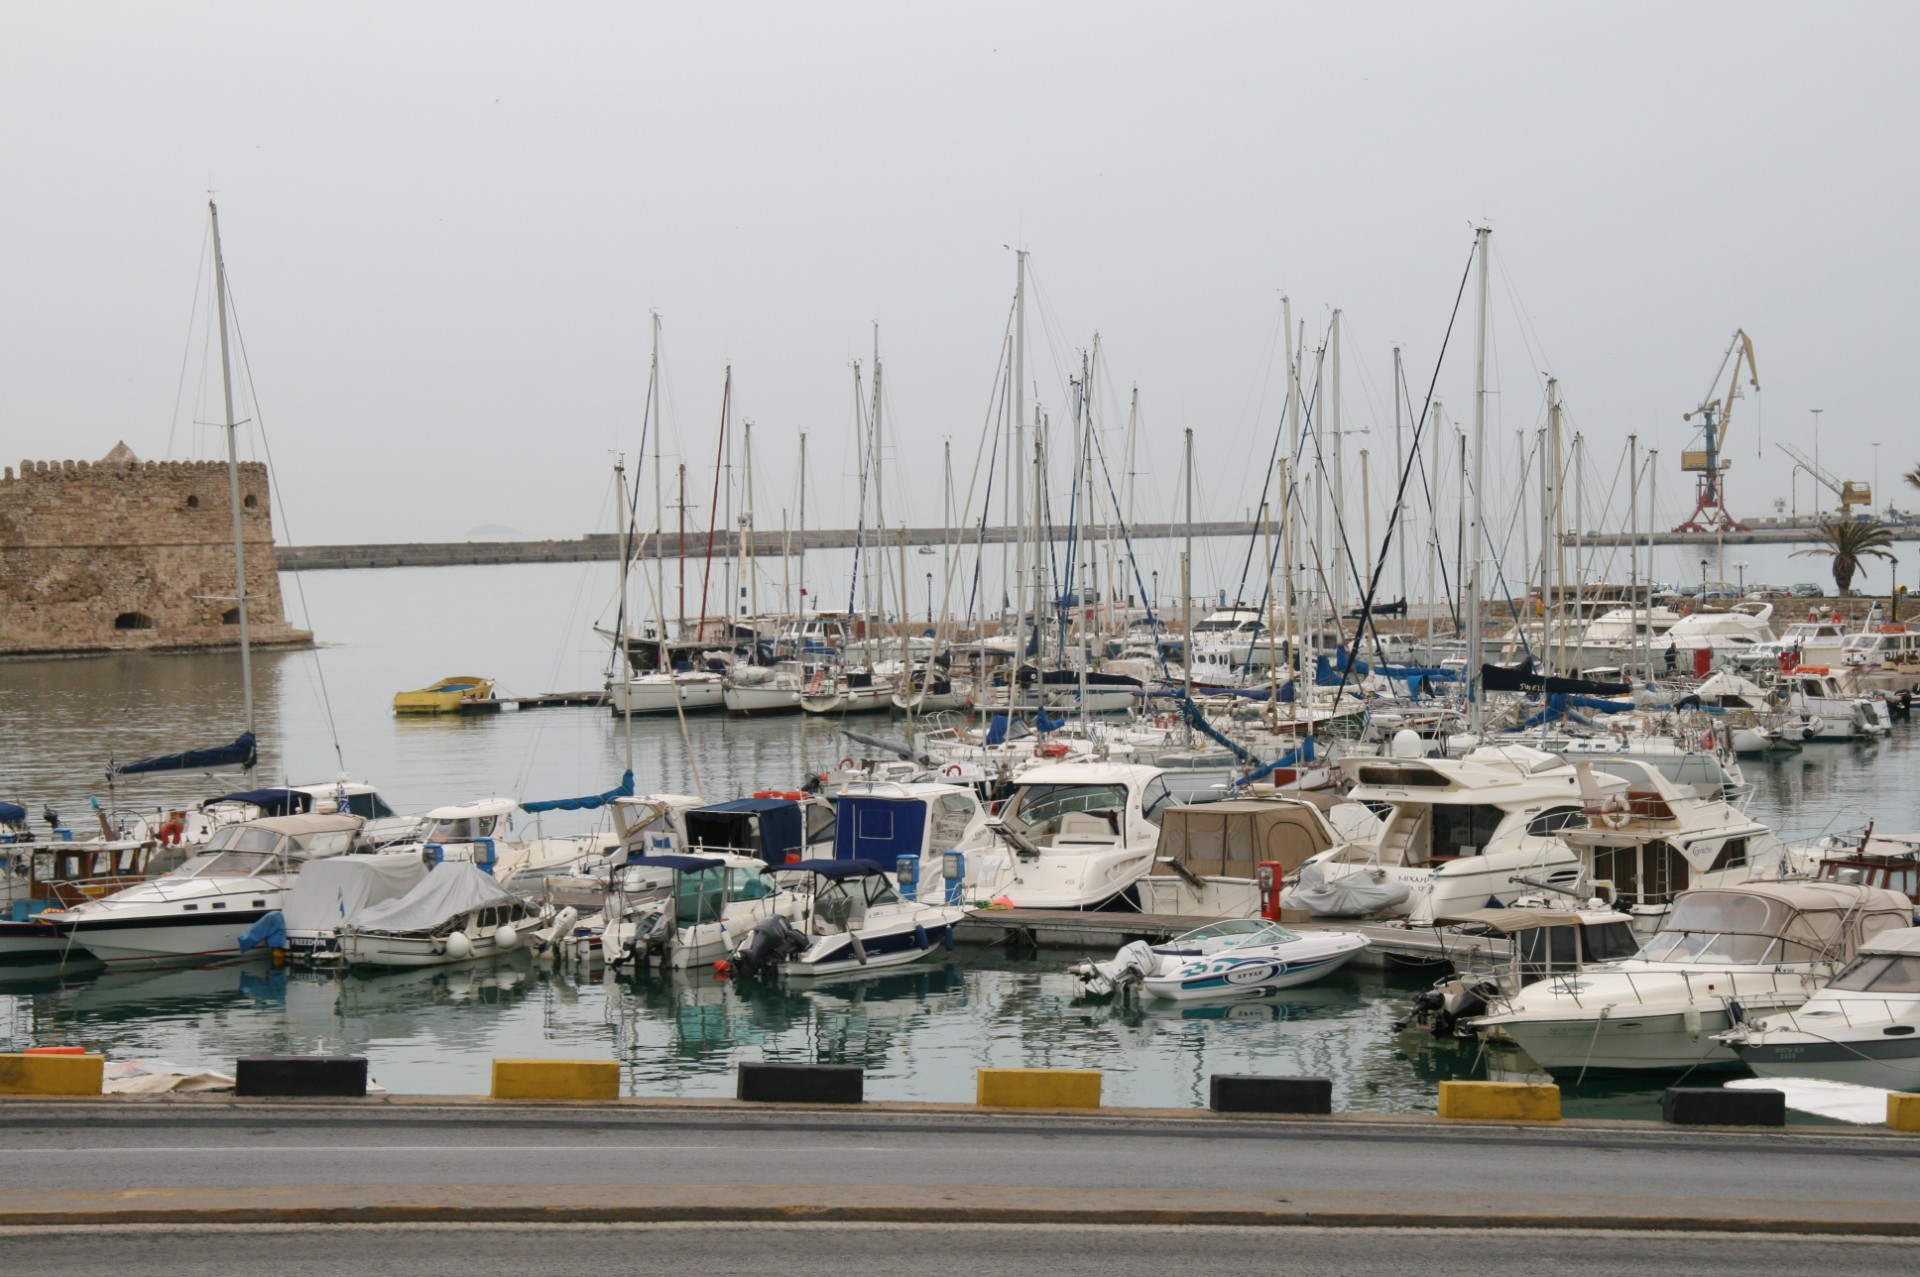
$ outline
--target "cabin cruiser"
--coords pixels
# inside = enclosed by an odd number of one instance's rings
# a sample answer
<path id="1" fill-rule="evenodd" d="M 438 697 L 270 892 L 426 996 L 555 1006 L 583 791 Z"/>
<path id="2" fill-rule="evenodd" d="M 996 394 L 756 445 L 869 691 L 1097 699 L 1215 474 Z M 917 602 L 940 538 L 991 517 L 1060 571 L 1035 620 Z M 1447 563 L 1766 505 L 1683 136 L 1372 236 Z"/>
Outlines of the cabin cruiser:
<path id="1" fill-rule="evenodd" d="M 721 853 L 754 858 L 767 866 L 809 858 L 834 842 L 836 815 L 833 803 L 803 791 L 762 791 L 748 798 L 702 805 L 680 812 L 687 852 L 695 854 Z"/>
<path id="2" fill-rule="evenodd" d="M 540 837 L 525 841 L 510 840 L 514 813 L 523 809 L 516 799 L 494 797 L 475 802 L 436 808 L 426 813 L 419 843 L 405 848 L 420 847 L 431 864 L 464 860 L 490 873 L 503 884 L 529 884 L 547 876 L 568 873 L 595 851 L 598 841 L 588 836 Z"/>
<path id="3" fill-rule="evenodd" d="M 1824 619 L 1815 611 L 1809 611 L 1806 621 L 1789 623 L 1774 640 L 1758 643 L 1735 657 L 1735 663 L 1748 668 L 1790 670 L 1801 664 L 1837 665 L 1842 663 L 1846 637 L 1845 623 L 1837 611 Z"/>
<path id="4" fill-rule="evenodd" d="M 1605 907 L 1568 908 L 1524 906 L 1476 910 L 1437 917 L 1432 925 L 1440 956 L 1455 969 L 1414 1001 L 1407 1018 L 1393 1026 L 1398 1033 L 1414 1027 L 1439 1038 L 1480 1036 L 1468 1022 L 1486 1012 L 1490 1000 L 1513 994 L 1532 982 L 1556 976 L 1575 977 L 1588 970 L 1632 957 L 1641 945 L 1628 916 Z"/>
<path id="5" fill-rule="evenodd" d="M 687 969 L 720 960 L 762 919 L 793 906 L 793 899 L 782 897 L 776 883 L 764 873 L 768 864 L 753 855 L 707 854 L 632 855 L 613 871 L 605 904 L 601 951 L 608 967 Z"/>
<path id="6" fill-rule="evenodd" d="M 651 630 L 640 635 L 628 635 L 624 643 L 626 670 L 611 669 L 606 686 L 609 706 L 615 716 L 709 711 L 723 709 L 723 674 L 728 660 L 726 652 L 709 652 L 712 644 L 696 640 L 675 640 L 664 642 Z M 623 645 L 619 633 L 596 624 L 595 631 L 613 645 L 616 665 Z"/>
<path id="7" fill-rule="evenodd" d="M 270 912 L 279 910 L 304 863 L 351 852 L 364 822 L 357 815 L 335 814 L 274 817 L 231 825 L 216 830 L 199 852 L 175 870 L 112 895 L 59 910 L 47 910 L 40 916 L 109 966 L 194 962 L 240 955 L 239 935 Z"/>
<path id="8" fill-rule="evenodd" d="M 1634 930 L 1644 937 L 1660 930 L 1678 894 L 1691 889 L 1736 885 L 1758 879 L 1778 879 L 1810 870 L 1811 856 L 1796 856 L 1770 829 L 1717 796 L 1705 796 L 1672 783 L 1657 769 L 1642 762 L 1621 758 L 1577 763 L 1582 785 L 1582 820 L 1564 825 L 1558 836 L 1580 859 L 1588 887 L 1633 919 Z M 1626 782 L 1624 790 L 1598 785 L 1599 775 Z"/>
<path id="9" fill-rule="evenodd" d="M 1367 937 L 1353 932 L 1319 931 L 1301 934 L 1261 917 L 1221 921 L 1185 933 L 1159 946 L 1136 940 L 1121 949 L 1111 962 L 1078 964 L 1070 969 L 1078 996 L 1105 996 L 1135 985 L 1147 996 L 1176 1001 L 1256 998 L 1323 979 L 1368 947 Z"/>
<path id="10" fill-rule="evenodd" d="M 1719 1038 L 1749 1069 L 1763 1077 L 1814 1078 L 1899 1091 L 1920 1090 L 1920 927 L 1884 930 L 1862 944 L 1855 958 L 1798 1009 L 1734 1026 Z"/>
<path id="11" fill-rule="evenodd" d="M 1316 803 L 1303 799 L 1260 797 L 1230 799 L 1194 805 L 1167 805 L 1163 810 L 1153 871 L 1139 881 L 1137 888 L 1142 912 L 1200 917 L 1250 918 L 1260 913 L 1275 882 L 1268 875 L 1293 876 L 1309 858 L 1328 850 L 1340 839 Z"/>
<path id="12" fill-rule="evenodd" d="M 65 908 L 110 895 L 147 880 L 156 848 L 152 840 L 124 839 L 62 840 L 44 843 L 31 841 L 23 807 L 0 802 L 0 963 L 58 958 L 69 946 L 60 928 L 40 919 L 45 910 Z"/>
<path id="13" fill-rule="evenodd" d="M 1892 718 L 1884 699 L 1855 695 L 1828 666 L 1802 665 L 1780 676 L 1780 686 L 1788 692 L 1786 710 L 1792 721 L 1803 726 L 1808 738 L 1823 740 L 1871 740 L 1891 732 Z"/>
<path id="14" fill-rule="evenodd" d="M 1854 689 L 1869 692 L 1896 693 L 1910 692 L 1920 685 L 1920 632 L 1902 624 L 1880 624 L 1865 631 L 1845 635 L 1840 663 L 1847 671 Z"/>
<path id="15" fill-rule="evenodd" d="M 310 814 L 345 813 L 363 818 L 362 840 L 378 845 L 405 841 L 418 835 L 421 817 L 397 815 L 372 784 L 352 780 L 344 774 L 335 780 L 267 787 L 222 795 L 189 807 L 150 813 L 133 819 L 126 831 L 129 837 L 155 840 L 166 846 L 190 849 L 204 844 L 216 830 L 229 825 L 271 817 Z"/>
<path id="16" fill-rule="evenodd" d="M 1549 1072 L 1676 1069 L 1737 1064 L 1737 1054 L 1715 1038 L 1734 1023 L 1800 1007 L 1855 955 L 1862 945 L 1882 932 L 1911 926 L 1912 904 L 1905 897 L 1881 889 L 1846 883 L 1792 880 L 1694 890 L 1680 895 L 1663 926 L 1634 957 L 1605 968 L 1540 980 L 1490 1001 L 1488 1014 L 1470 1021 L 1470 1027 L 1502 1032 Z"/>
<path id="17" fill-rule="evenodd" d="M 1095 909 L 1129 893 L 1151 867 L 1158 840 L 1161 811 L 1171 798 L 1158 768 L 1091 761 L 1037 765 L 1017 775 L 1013 791 L 989 826 L 1013 853 L 1011 879 L 1001 896 L 1019 908 Z"/>
<path id="18" fill-rule="evenodd" d="M 1827 880 L 1858 883 L 1885 888 L 1903 894 L 1920 906 L 1920 834 L 1878 834 L 1870 827 L 1856 836 L 1829 835 L 1815 845 L 1815 876 Z"/>
<path id="19" fill-rule="evenodd" d="M 819 715 L 835 714 L 884 713 L 891 712 L 896 685 L 892 679 L 878 676 L 872 668 L 844 668 L 836 671 L 824 665 L 814 668 L 799 699 L 799 707 L 805 713 Z"/>
<path id="20" fill-rule="evenodd" d="M 1557 836 L 1564 827 L 1583 820 L 1582 777 L 1562 756 L 1518 745 L 1482 746 L 1458 760 L 1406 757 L 1344 759 L 1340 766 L 1354 783 L 1348 799 L 1387 811 L 1376 838 L 1345 843 L 1307 859 L 1282 902 L 1325 917 L 1401 913 L 1417 924 L 1459 910 L 1511 904 L 1523 896 L 1575 891 L 1582 877 L 1581 861 Z M 1598 775 L 1591 783 L 1608 792 L 1625 788 L 1625 782 Z"/>
<path id="21" fill-rule="evenodd" d="M 1770 621 L 1774 605 L 1764 602 L 1738 602 L 1725 609 L 1703 609 L 1684 616 L 1669 627 L 1664 636 L 1664 646 L 1676 649 L 1681 663 L 1697 665 L 1697 658 L 1688 654 L 1707 651 L 1710 665 L 1718 665 L 1738 660 L 1740 655 L 1775 638 Z"/>
<path id="22" fill-rule="evenodd" d="M 348 967 L 423 967 L 494 958 L 528 946 L 541 950 L 571 926 L 577 914 L 570 908 L 559 909 L 550 901 L 534 902 L 506 890 L 495 878 L 470 862 L 450 861 L 437 864 L 404 895 L 362 906 L 338 930 L 338 948 Z"/>
<path id="23" fill-rule="evenodd" d="M 342 928 L 359 912 L 373 905 L 402 898 L 428 876 L 428 863 L 420 853 L 409 851 L 342 855 L 311 863 L 297 877 L 282 906 L 288 960 L 296 965 L 331 966 L 345 963 L 338 937 Z"/>
<path id="24" fill-rule="evenodd" d="M 796 901 L 790 914 L 761 920 L 730 957 L 735 971 L 744 976 L 778 971 L 790 977 L 815 978 L 884 969 L 922 960 L 938 946 L 951 950 L 954 926 L 972 911 L 968 906 L 903 898 L 881 866 L 871 861 L 838 859 L 802 861 L 766 870 L 783 894 Z"/>
<path id="25" fill-rule="evenodd" d="M 936 664 L 921 664 L 915 666 L 899 688 L 892 693 L 890 701 L 894 710 L 916 714 L 946 712 L 965 709 L 973 704 L 973 681 L 969 678 L 952 676 L 949 671 Z"/>

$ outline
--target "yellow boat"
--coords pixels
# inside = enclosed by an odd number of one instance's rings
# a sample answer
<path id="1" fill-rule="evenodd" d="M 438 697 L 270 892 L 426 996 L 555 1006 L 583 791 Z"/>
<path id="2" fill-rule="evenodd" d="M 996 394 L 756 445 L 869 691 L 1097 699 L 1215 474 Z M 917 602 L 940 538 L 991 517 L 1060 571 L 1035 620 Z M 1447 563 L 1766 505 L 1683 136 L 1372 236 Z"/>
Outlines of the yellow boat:
<path id="1" fill-rule="evenodd" d="M 393 711 L 397 714 L 430 714 L 459 713 L 470 703 L 490 701 L 494 686 L 493 680 L 474 676 L 455 676 L 443 679 L 423 689 L 398 693 L 393 699 Z"/>

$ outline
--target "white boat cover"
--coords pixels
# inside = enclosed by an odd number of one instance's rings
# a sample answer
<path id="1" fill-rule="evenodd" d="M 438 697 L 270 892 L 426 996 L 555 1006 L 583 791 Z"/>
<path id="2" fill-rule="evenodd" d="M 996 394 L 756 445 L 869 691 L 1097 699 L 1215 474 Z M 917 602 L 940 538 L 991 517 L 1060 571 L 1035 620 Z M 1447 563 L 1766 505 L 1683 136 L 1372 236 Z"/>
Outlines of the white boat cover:
<path id="1" fill-rule="evenodd" d="M 1389 878 L 1377 879 L 1369 872 L 1352 872 L 1329 881 L 1323 878 L 1321 864 L 1309 863 L 1301 867 L 1297 885 L 1283 892 L 1281 902 L 1284 907 L 1304 909 L 1315 917 L 1366 917 L 1405 902 L 1410 894 L 1410 887 L 1404 882 Z"/>
<path id="2" fill-rule="evenodd" d="M 391 854 L 351 855 L 322 859 L 305 865 L 283 905 L 285 925 L 289 931 L 310 932 L 336 930 L 367 906 L 402 897 L 428 875 L 419 852 Z"/>
<path id="3" fill-rule="evenodd" d="M 449 861 L 435 866 L 427 876 L 401 897 L 372 904 L 351 919 L 354 929 L 399 933 L 425 932 L 465 913 L 514 899 L 492 876 L 466 861 Z"/>

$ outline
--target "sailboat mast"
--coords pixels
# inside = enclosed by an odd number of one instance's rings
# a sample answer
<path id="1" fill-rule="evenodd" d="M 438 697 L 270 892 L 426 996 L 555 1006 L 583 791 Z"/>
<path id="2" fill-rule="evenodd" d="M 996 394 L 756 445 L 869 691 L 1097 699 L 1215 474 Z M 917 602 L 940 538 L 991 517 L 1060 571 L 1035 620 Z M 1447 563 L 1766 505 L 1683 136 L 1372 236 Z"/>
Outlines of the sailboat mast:
<path id="1" fill-rule="evenodd" d="M 1405 386 L 1401 347 L 1396 345 L 1393 349 L 1394 365 L 1394 416 L 1395 464 L 1393 484 L 1397 508 L 1403 499 L 1402 483 L 1406 472 L 1406 461 L 1402 407 Z M 1408 584 L 1406 546 L 1411 531 L 1405 509 L 1398 509 L 1400 521 L 1396 529 L 1397 568 L 1403 609 L 1411 597 L 1411 591 Z M 1409 614 L 1402 610 L 1402 630 L 1410 623 Z"/>
<path id="2" fill-rule="evenodd" d="M 1489 281 L 1488 256 L 1491 228 L 1481 227 L 1476 232 L 1478 258 L 1475 392 L 1471 482 L 1471 506 L 1464 550 L 1467 578 L 1468 638 L 1466 659 L 1471 705 L 1471 729 L 1477 736 L 1483 729 L 1485 721 L 1485 696 L 1481 676 L 1483 619 L 1481 612 L 1482 579 L 1481 574 L 1485 446 L 1486 438 L 1486 369 L 1489 315 Z"/>
<path id="3" fill-rule="evenodd" d="M 626 771 L 633 769 L 631 627 L 628 616 L 628 579 L 631 571 L 633 521 L 629 514 L 628 493 L 625 484 L 624 456 L 617 456 L 614 469 L 621 521 L 621 565 L 618 596 L 617 623 L 619 674 L 625 693 L 622 697 Z"/>
<path id="4" fill-rule="evenodd" d="M 1025 471 L 1030 462 L 1026 445 L 1024 356 L 1025 338 L 1025 294 L 1026 250 L 1016 250 L 1015 329 L 1013 359 L 1015 439 L 1012 453 L 1016 518 L 1020 529 L 1016 539 L 1014 600 L 1016 620 L 1015 671 L 1025 645 L 1026 613 L 1026 592 L 1028 569 L 1026 529 L 1027 509 L 1025 491 Z"/>
<path id="5" fill-rule="evenodd" d="M 798 571 L 799 613 L 803 619 L 806 612 L 807 589 L 806 584 L 806 540 L 807 434 L 803 430 L 799 436 L 799 486 L 798 509 L 799 555 Z"/>
<path id="6" fill-rule="evenodd" d="M 759 634 L 759 611 L 757 603 L 757 573 L 754 568 L 755 546 L 752 435 L 753 422 L 746 419 L 743 423 L 743 511 L 740 521 L 742 540 L 743 583 L 741 592 L 746 601 L 746 614 L 753 631 L 755 646 L 757 651 Z"/>
<path id="7" fill-rule="evenodd" d="M 654 536 L 656 613 L 659 619 L 659 649 L 656 664 L 658 671 L 671 674 L 672 666 L 664 623 L 664 504 L 661 444 L 662 424 L 659 414 L 659 344 L 660 318 L 657 311 L 650 316 L 652 333 L 649 387 L 654 438 L 654 474 L 656 525 Z"/>
<path id="8" fill-rule="evenodd" d="M 1334 629 L 1337 634 L 1344 611 L 1348 568 L 1345 543 L 1350 539 L 1347 532 L 1344 481 L 1344 427 L 1341 388 L 1341 310 L 1335 309 L 1332 314 L 1330 338 L 1331 383 L 1330 388 L 1330 432 L 1332 440 L 1332 459 L 1330 501 L 1340 544 L 1329 544 L 1334 569 L 1329 575 L 1329 603 L 1334 621 Z"/>
<path id="9" fill-rule="evenodd" d="M 1641 616 L 1638 561 L 1639 549 L 1638 529 L 1639 513 L 1639 469 L 1636 433 L 1630 433 L 1628 440 L 1629 501 L 1629 583 L 1630 605 L 1633 628 L 1629 638 L 1627 667 L 1630 682 L 1633 667 L 1639 660 L 1639 632 L 1643 625 Z"/>
<path id="10" fill-rule="evenodd" d="M 216 204 L 210 200 L 211 237 L 216 278 L 215 288 L 219 325 L 219 336 L 231 515 L 235 562 L 236 607 L 242 662 L 243 711 L 246 732 L 255 733 L 255 717 L 250 645 L 250 625 L 245 563 L 241 497 L 237 463 L 237 423 L 234 410 L 228 328 L 227 286 Z"/>
<path id="11" fill-rule="evenodd" d="M 1182 709 L 1183 739 L 1186 746 L 1191 747 L 1192 741 L 1191 715 L 1194 711 L 1192 702 L 1193 682 L 1192 666 L 1195 656 L 1195 643 L 1193 634 L 1191 575 L 1193 528 L 1193 430 L 1189 426 L 1184 432 L 1185 503 L 1186 507 L 1184 547 L 1181 559 L 1183 634 L 1183 681 L 1185 702 Z"/>

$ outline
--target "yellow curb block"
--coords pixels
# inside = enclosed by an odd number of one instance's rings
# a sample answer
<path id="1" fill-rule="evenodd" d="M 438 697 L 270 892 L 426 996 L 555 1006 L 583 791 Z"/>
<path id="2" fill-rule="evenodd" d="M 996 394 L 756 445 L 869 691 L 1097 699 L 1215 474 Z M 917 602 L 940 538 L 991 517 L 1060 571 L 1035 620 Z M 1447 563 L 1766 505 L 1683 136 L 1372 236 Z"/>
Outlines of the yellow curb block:
<path id="1" fill-rule="evenodd" d="M 97 1096 L 103 1093 L 104 1057 L 98 1054 L 78 1055 L 48 1055 L 0 1054 L 0 1094 L 41 1095 Z"/>
<path id="2" fill-rule="evenodd" d="M 1887 1125 L 1892 1130 L 1920 1134 L 1920 1093 L 1890 1092 L 1887 1101 Z"/>
<path id="3" fill-rule="evenodd" d="M 986 1107 L 1065 1109 L 1100 1107 L 1102 1073 L 1096 1069 L 983 1068 L 977 1071 L 977 1104 Z"/>
<path id="4" fill-rule="evenodd" d="M 1444 1119 L 1558 1121 L 1561 1117 L 1561 1093 L 1556 1085 L 1481 1081 L 1442 1081 L 1439 1086 L 1438 1115 Z"/>
<path id="5" fill-rule="evenodd" d="M 612 1060 L 528 1059 L 496 1058 L 492 1063 L 491 1098 L 505 1100 L 614 1100 L 619 1095 L 619 1071 L 617 1062 Z"/>

